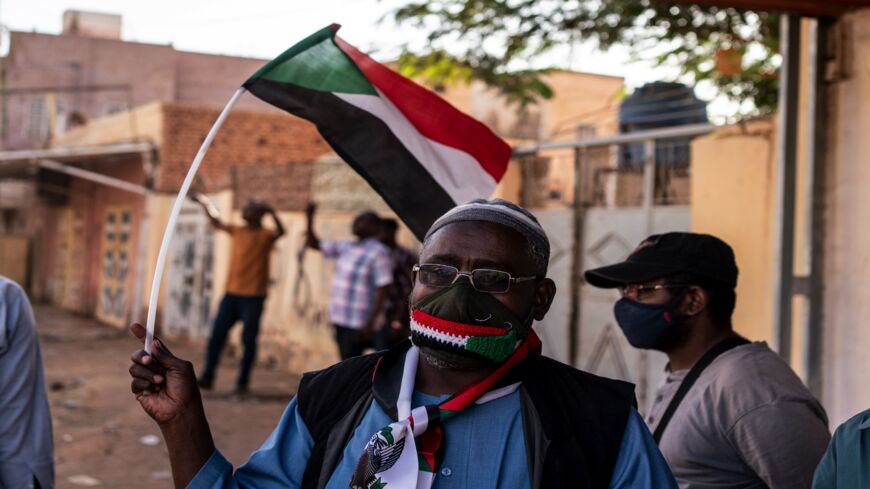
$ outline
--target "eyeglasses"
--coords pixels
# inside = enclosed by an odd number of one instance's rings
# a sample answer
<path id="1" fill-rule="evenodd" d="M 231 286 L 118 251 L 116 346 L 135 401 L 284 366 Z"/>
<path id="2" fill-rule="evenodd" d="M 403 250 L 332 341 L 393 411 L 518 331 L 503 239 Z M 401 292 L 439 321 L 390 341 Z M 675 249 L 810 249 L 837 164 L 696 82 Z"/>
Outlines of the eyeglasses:
<path id="1" fill-rule="evenodd" d="M 469 272 L 462 272 L 454 266 L 438 264 L 419 264 L 414 266 L 412 270 L 417 274 L 417 279 L 423 284 L 430 287 L 442 288 L 450 286 L 458 280 L 459 276 L 467 276 L 471 284 L 478 291 L 490 293 L 504 293 L 508 292 L 512 283 L 518 283 L 536 279 L 538 276 L 514 277 L 508 272 L 490 269 L 476 269 Z"/>
<path id="2" fill-rule="evenodd" d="M 618 288 L 622 296 L 622 297 L 635 298 L 639 297 L 644 294 L 652 292 L 657 290 L 676 289 L 690 287 L 693 285 L 689 284 L 629 284 Z"/>

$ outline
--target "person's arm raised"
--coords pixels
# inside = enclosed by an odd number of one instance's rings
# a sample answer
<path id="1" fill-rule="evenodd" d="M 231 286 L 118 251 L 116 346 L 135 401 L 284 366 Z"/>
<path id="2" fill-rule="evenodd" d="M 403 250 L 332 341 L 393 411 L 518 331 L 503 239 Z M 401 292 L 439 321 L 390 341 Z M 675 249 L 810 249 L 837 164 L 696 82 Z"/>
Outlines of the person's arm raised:
<path id="1" fill-rule="evenodd" d="M 175 488 L 185 488 L 216 450 L 205 414 L 193 367 L 190 362 L 175 357 L 160 339 L 155 338 L 151 356 L 142 349 L 133 354 L 129 372 L 132 377 L 131 390 L 147 414 L 156 421 L 162 432 L 169 454 Z M 144 342 L 146 328 L 134 322 L 129 329 L 140 340 Z"/>
<path id="2" fill-rule="evenodd" d="M 213 227 L 226 232 L 230 232 L 230 225 L 222 221 L 218 211 L 214 204 L 203 195 L 198 193 L 193 193 L 188 196 L 200 205 L 206 213 L 209 220 Z"/>
<path id="3" fill-rule="evenodd" d="M 275 232 L 274 239 L 278 239 L 285 235 L 286 231 L 283 225 L 274 208 L 270 206 L 266 206 L 266 212 L 271 215 L 276 227 Z"/>
<path id="4" fill-rule="evenodd" d="M 306 207 L 305 213 L 306 215 L 306 246 L 310 248 L 320 250 L 320 240 L 314 232 L 314 215 L 316 211 L 316 204 L 313 202 L 309 202 Z"/>

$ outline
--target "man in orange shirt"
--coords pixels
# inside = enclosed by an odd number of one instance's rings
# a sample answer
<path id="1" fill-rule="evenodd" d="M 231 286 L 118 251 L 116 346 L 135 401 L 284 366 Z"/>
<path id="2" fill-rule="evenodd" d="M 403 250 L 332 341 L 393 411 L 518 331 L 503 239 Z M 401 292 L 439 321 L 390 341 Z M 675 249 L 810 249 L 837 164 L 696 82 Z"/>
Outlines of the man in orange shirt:
<path id="1" fill-rule="evenodd" d="M 241 319 L 243 326 L 242 338 L 244 350 L 236 386 L 236 393 L 245 393 L 249 386 L 250 372 L 256 357 L 257 337 L 268 285 L 270 252 L 275 241 L 286 233 L 273 207 L 259 199 L 250 199 L 243 208 L 242 215 L 246 226 L 231 225 L 221 221 L 216 208 L 201 195 L 194 195 L 193 199 L 202 205 L 214 227 L 230 234 L 232 239 L 230 266 L 225 289 L 225 295 L 221 301 L 208 344 L 205 369 L 198 382 L 201 388 L 210 389 L 213 384 L 216 369 L 230 329 Z M 270 214 L 275 224 L 275 230 L 262 228 L 262 219 L 265 214 Z"/>

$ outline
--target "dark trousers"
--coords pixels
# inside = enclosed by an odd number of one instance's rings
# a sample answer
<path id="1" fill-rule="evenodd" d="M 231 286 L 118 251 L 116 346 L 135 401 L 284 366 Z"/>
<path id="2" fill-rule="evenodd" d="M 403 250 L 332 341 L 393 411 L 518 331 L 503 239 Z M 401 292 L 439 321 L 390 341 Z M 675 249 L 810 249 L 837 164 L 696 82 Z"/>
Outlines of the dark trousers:
<path id="1" fill-rule="evenodd" d="M 371 347 L 378 351 L 388 349 L 391 345 L 390 329 L 388 325 L 384 325 L 380 330 L 376 331 L 370 336 L 363 334 L 361 330 L 351 328 L 343 326 L 334 323 L 335 337 L 339 352 L 342 360 L 361 355 L 367 347 Z"/>
<path id="2" fill-rule="evenodd" d="M 226 294 L 220 304 L 208 344 L 206 358 L 206 366 L 202 378 L 207 381 L 213 381 L 220 357 L 230 331 L 237 321 L 241 320 L 243 324 L 242 339 L 244 350 L 240 366 L 239 376 L 237 382 L 237 387 L 246 387 L 249 381 L 251 369 L 256 358 L 257 340 L 265 297 L 246 297 Z"/>
<path id="3" fill-rule="evenodd" d="M 360 330 L 334 324 L 335 336 L 336 342 L 339 350 L 340 356 L 342 360 L 361 355 L 368 343 L 367 340 Z"/>

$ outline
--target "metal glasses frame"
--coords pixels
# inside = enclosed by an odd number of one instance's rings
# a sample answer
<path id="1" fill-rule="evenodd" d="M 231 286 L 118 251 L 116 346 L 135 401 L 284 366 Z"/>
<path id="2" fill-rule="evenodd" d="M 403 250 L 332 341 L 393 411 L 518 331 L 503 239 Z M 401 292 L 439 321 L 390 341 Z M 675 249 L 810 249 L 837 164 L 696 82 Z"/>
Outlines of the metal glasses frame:
<path id="1" fill-rule="evenodd" d="M 422 266 L 434 266 L 452 270 L 455 274 L 449 284 L 441 286 L 424 283 L 426 286 L 443 288 L 454 284 L 460 276 L 466 276 L 474 289 L 481 292 L 492 293 L 505 293 L 509 292 L 512 283 L 519 283 L 531 280 L 537 279 L 539 276 L 534 276 L 514 277 L 507 271 L 483 268 L 475 269 L 469 272 L 463 272 L 451 265 L 425 263 L 414 265 L 412 269 L 413 273 L 419 273 Z M 473 273 L 479 271 L 494 272 L 508 276 L 507 288 L 504 290 L 498 290 L 496 291 L 479 289 L 474 282 Z"/>

